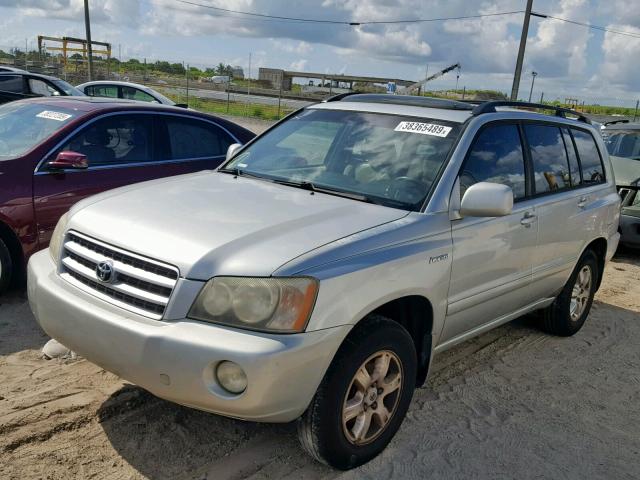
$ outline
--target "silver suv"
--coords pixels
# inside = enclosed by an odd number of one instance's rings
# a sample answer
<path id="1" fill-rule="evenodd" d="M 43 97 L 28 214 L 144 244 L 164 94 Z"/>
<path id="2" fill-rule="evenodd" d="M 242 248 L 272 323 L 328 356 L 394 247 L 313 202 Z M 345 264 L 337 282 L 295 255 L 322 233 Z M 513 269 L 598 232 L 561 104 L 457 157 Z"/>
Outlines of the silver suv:
<path id="1" fill-rule="evenodd" d="M 253 421 L 288 422 L 297 419 L 302 446 L 314 457 L 342 470 L 360 465 L 381 452 L 400 427 L 416 387 L 424 383 L 435 354 L 533 310 L 541 310 L 541 327 L 549 333 L 568 336 L 580 330 L 588 314 L 605 264 L 617 247 L 620 204 L 604 142 L 584 118 L 569 120 L 561 108 L 552 117 L 519 109 L 507 102 L 473 105 L 427 98 L 361 94 L 340 97 L 299 110 L 242 148 L 231 146 L 228 161 L 217 170 L 153 181 L 104 193 L 79 203 L 58 224 L 49 250 L 33 256 L 29 265 L 28 297 L 38 322 L 47 333 L 91 361 L 165 399 L 202 410 Z"/>

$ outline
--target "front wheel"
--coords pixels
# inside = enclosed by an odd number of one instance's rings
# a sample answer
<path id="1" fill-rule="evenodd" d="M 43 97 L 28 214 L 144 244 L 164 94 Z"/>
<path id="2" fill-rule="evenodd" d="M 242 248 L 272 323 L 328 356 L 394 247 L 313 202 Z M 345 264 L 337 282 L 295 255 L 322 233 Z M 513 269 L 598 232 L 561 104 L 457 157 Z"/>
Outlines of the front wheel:
<path id="1" fill-rule="evenodd" d="M 543 311 L 543 329 L 549 333 L 561 336 L 570 336 L 578 332 L 583 326 L 591 308 L 600 273 L 596 256 L 591 250 L 587 250 L 582 256 L 567 283 L 552 305 Z"/>
<path id="2" fill-rule="evenodd" d="M 416 380 L 416 353 L 412 338 L 402 326 L 381 316 L 372 316 L 350 334 L 336 355 L 308 409 L 298 422 L 298 434 L 303 448 L 315 458 L 336 468 L 346 470 L 365 463 L 380 453 L 391 440 L 401 425 L 411 400 Z"/>

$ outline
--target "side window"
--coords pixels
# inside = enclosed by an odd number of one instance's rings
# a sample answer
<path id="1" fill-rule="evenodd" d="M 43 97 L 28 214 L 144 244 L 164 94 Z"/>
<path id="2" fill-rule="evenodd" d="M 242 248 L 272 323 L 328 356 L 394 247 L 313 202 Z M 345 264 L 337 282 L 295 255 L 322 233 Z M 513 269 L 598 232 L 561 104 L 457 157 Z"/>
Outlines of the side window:
<path id="1" fill-rule="evenodd" d="M 42 80 L 30 78 L 28 80 L 30 92 L 37 95 L 46 96 L 57 96 L 61 94 L 48 84 Z"/>
<path id="2" fill-rule="evenodd" d="M 519 131 L 517 125 L 505 124 L 496 124 L 483 129 L 476 139 L 460 174 L 461 193 L 463 194 L 469 186 L 482 181 L 504 184 L 511 187 L 516 200 L 525 197 L 526 191 L 524 158 Z"/>
<path id="3" fill-rule="evenodd" d="M 105 85 L 93 85 L 95 86 L 90 86 L 86 88 L 86 94 L 90 96 L 105 97 L 114 98 L 118 98 L 118 91 L 117 86 Z"/>
<path id="4" fill-rule="evenodd" d="M 170 160 L 177 160 L 213 157 L 225 155 L 228 147 L 234 142 L 232 138 L 220 128 L 207 122 L 181 117 L 166 117 L 165 122 L 167 128 L 169 144 L 171 152 Z"/>
<path id="5" fill-rule="evenodd" d="M 555 126 L 545 125 L 525 124 L 524 129 L 530 150 L 534 175 L 535 193 L 543 193 L 566 189 L 571 187 L 571 179 L 568 161 L 563 139 L 559 128 Z"/>
<path id="6" fill-rule="evenodd" d="M 60 151 L 72 151 L 81 153 L 87 156 L 89 167 L 153 161 L 152 138 L 152 117 L 148 115 L 114 115 L 96 121 L 72 138 Z"/>
<path id="7" fill-rule="evenodd" d="M 138 89 L 130 87 L 124 86 L 121 88 L 122 94 L 122 98 L 127 99 L 142 101 L 149 102 L 157 102 L 155 98 L 148 94 Z"/>
<path id="8" fill-rule="evenodd" d="M 23 80 L 21 76 L 2 75 L 0 78 L 0 91 L 10 92 L 15 93 L 23 93 Z"/>
<path id="9" fill-rule="evenodd" d="M 582 184 L 579 165 L 575 148 L 574 144 L 568 129 L 564 128 L 563 127 L 562 132 L 567 154 L 569 162 L 570 178 L 572 187 L 576 187 Z"/>
<path id="10" fill-rule="evenodd" d="M 582 171 L 583 183 L 587 185 L 600 183 L 605 181 L 604 171 L 600 155 L 594 139 L 590 133 L 575 129 L 571 129 L 574 138 Z"/>

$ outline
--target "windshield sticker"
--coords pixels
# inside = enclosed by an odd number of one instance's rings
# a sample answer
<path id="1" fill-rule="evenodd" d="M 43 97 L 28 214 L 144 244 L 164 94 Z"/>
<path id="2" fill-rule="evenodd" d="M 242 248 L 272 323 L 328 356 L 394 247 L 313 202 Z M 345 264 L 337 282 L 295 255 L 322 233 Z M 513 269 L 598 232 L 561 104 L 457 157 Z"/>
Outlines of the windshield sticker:
<path id="1" fill-rule="evenodd" d="M 414 133 L 442 137 L 446 137 L 452 129 L 452 127 L 428 123 L 410 122 L 403 121 L 393 130 L 396 131 Z"/>
<path id="2" fill-rule="evenodd" d="M 72 117 L 72 115 L 59 112 L 51 111 L 42 111 L 42 112 L 36 115 L 36 117 L 54 120 L 59 121 L 64 121 Z"/>

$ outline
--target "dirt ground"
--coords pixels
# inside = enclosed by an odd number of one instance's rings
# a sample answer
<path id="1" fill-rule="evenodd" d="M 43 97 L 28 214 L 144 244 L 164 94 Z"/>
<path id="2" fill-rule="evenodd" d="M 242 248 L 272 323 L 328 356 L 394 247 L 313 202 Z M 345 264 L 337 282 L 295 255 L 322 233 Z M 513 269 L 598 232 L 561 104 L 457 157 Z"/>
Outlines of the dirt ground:
<path id="1" fill-rule="evenodd" d="M 122 381 L 85 360 L 64 361 L 40 359 L 39 350 L 47 339 L 34 321 L 21 289 L 0 297 L 0 479 L 59 479 L 80 478 L 111 479 L 328 479 L 393 478 L 640 479 L 640 255 L 628 252 L 617 255 L 607 267 L 603 284 L 584 329 L 572 338 L 556 338 L 539 332 L 534 316 L 522 318 L 437 356 L 428 385 L 416 391 L 407 418 L 390 446 L 375 460 L 352 472 L 337 472 L 312 461 L 298 446 L 294 424 L 268 425 L 236 421 L 174 405 Z"/>

